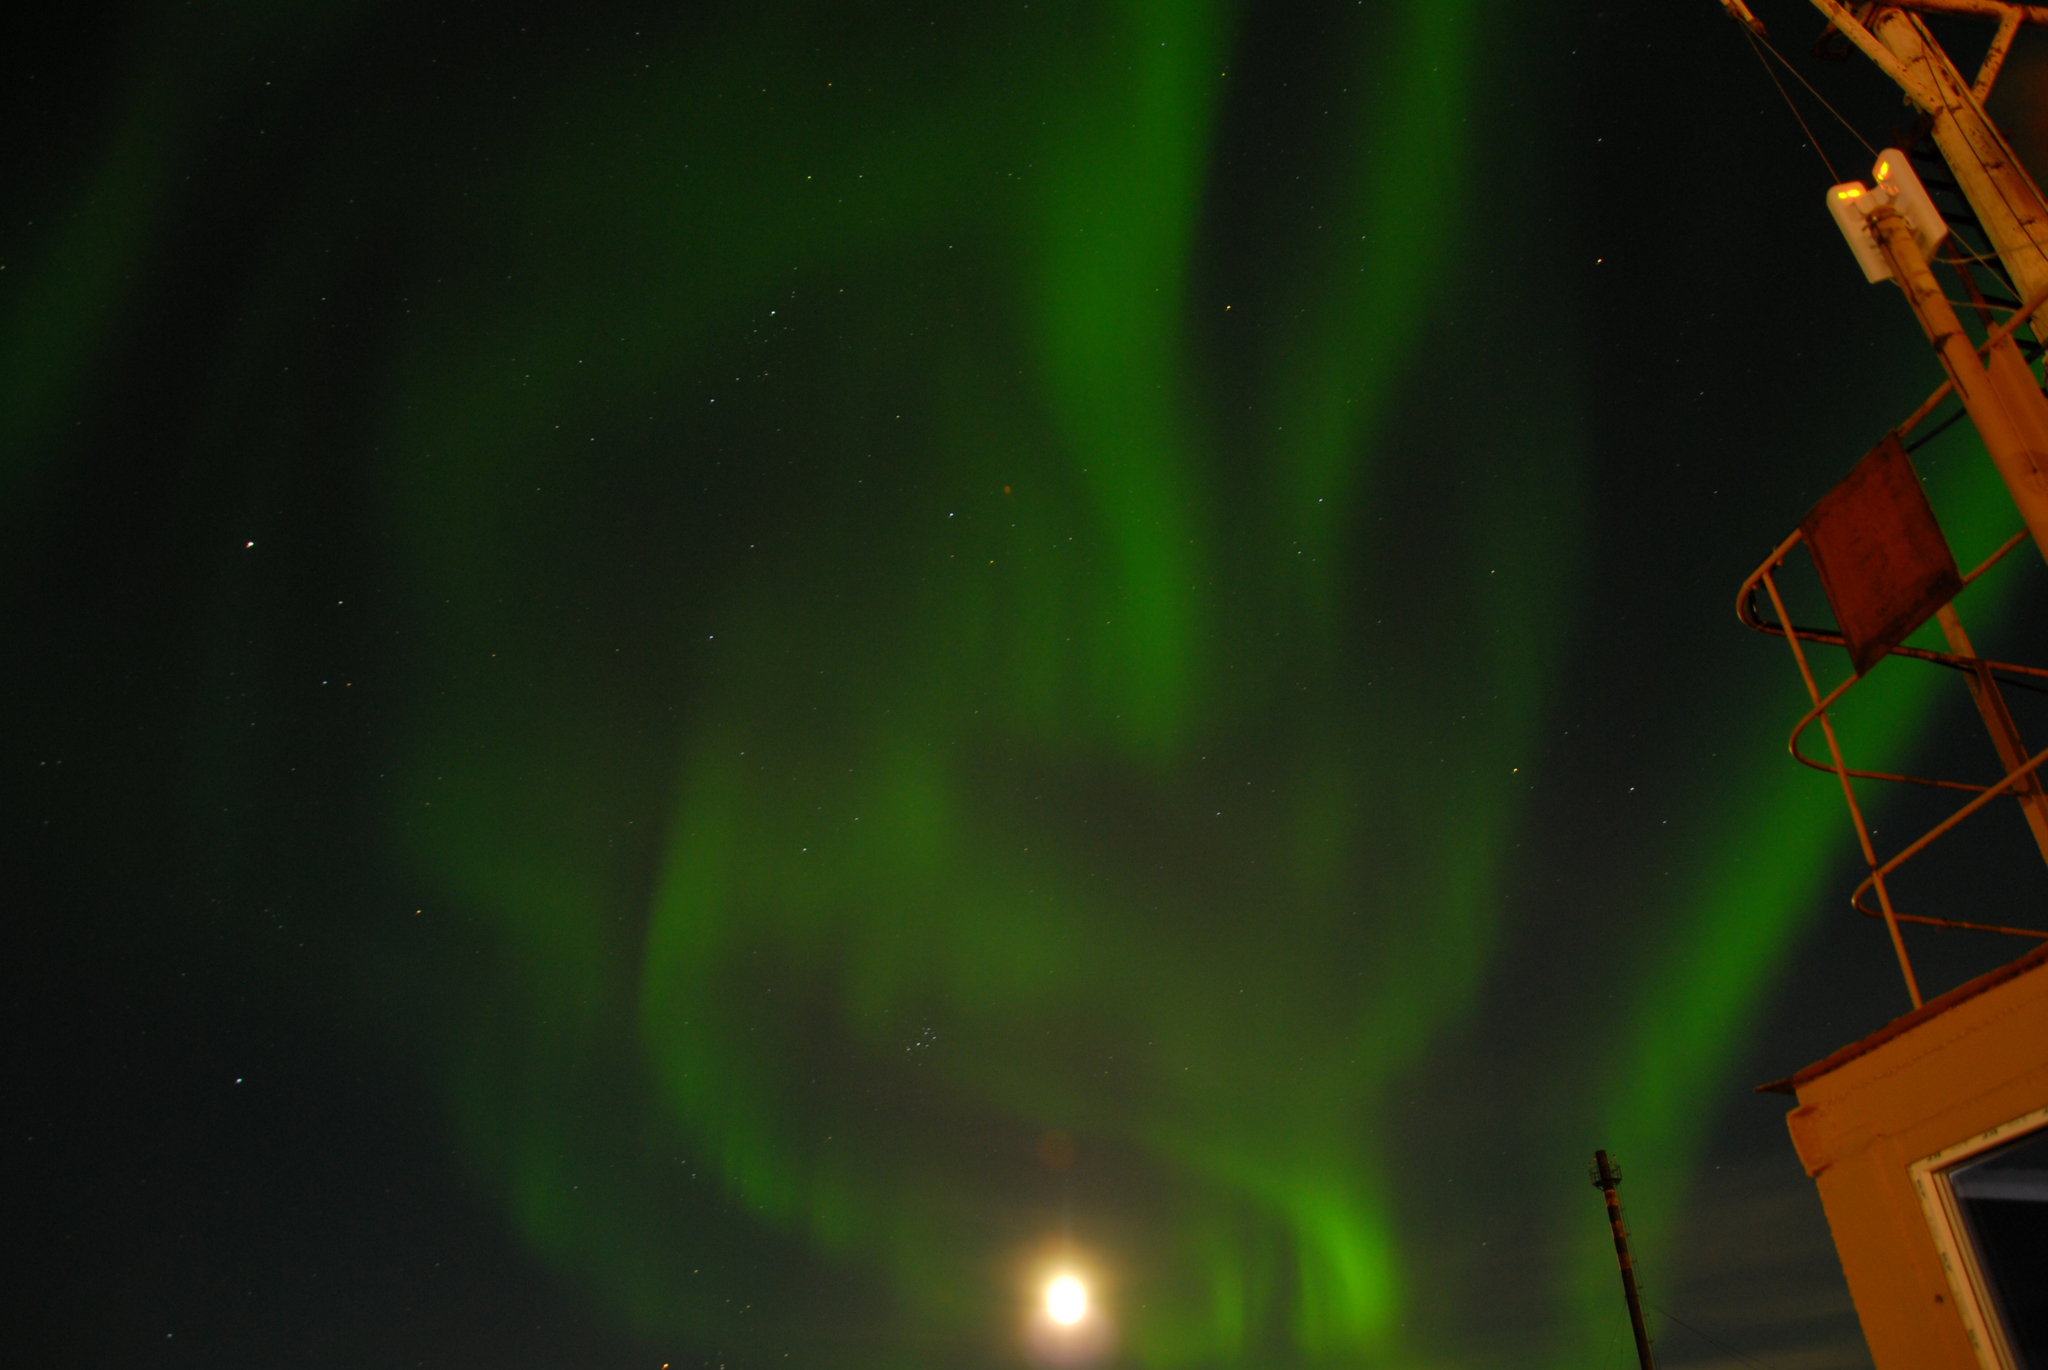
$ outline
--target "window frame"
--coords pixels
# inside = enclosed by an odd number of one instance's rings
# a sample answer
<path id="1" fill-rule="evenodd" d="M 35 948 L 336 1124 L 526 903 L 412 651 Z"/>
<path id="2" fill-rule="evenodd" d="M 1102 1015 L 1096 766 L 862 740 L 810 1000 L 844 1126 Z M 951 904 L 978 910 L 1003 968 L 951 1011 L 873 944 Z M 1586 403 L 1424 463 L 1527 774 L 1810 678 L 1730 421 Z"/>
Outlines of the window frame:
<path id="1" fill-rule="evenodd" d="M 1912 1163 L 1908 1168 L 1911 1181 L 1933 1236 L 1956 1308 L 1982 1370 L 2020 1370 L 1995 1300 L 1980 1267 L 1974 1244 L 1947 1177 L 1947 1171 L 1977 1156 L 2048 1128 L 2048 1106 L 2032 1111 Z"/>

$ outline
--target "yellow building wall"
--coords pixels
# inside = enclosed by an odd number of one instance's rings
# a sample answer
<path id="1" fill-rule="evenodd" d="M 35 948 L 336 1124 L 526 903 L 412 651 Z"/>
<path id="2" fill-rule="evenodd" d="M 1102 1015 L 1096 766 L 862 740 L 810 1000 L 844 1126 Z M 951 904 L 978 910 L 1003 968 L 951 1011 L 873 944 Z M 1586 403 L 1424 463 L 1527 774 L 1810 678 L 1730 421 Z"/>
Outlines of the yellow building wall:
<path id="1" fill-rule="evenodd" d="M 1800 1106 L 1787 1116 L 1792 1138 L 1807 1171 L 1815 1178 L 1852 1296 L 1877 1370 L 1978 1370 L 1981 1364 L 1955 1306 L 1954 1291 L 1908 1169 L 1915 1162 L 2048 1105 L 2048 946 L 1929 1004 L 1886 1029 L 1791 1077 Z"/>

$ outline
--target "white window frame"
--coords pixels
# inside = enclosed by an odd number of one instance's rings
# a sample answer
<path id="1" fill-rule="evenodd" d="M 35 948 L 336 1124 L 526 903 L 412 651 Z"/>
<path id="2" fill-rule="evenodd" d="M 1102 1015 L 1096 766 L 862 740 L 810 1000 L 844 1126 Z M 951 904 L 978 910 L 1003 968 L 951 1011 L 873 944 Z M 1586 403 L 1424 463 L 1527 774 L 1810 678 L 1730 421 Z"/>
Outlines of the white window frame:
<path id="1" fill-rule="evenodd" d="M 2019 1370 L 2010 1346 L 1993 1297 L 1976 1260 L 1974 1247 L 1945 1172 L 1970 1158 L 2048 1127 L 2048 1107 L 2035 1110 L 1913 1163 L 1908 1167 L 1912 1183 L 1933 1235 L 1954 1301 L 1982 1370 Z"/>

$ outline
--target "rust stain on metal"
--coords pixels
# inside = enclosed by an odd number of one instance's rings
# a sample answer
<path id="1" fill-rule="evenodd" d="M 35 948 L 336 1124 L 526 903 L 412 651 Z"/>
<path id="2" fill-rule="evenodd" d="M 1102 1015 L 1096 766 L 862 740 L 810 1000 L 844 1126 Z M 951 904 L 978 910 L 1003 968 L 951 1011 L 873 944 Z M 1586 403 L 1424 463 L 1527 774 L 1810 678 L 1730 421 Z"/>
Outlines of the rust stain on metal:
<path id="1" fill-rule="evenodd" d="M 1894 433 L 1889 435 L 1854 467 L 1847 478 L 1821 499 L 1799 525 L 1858 674 L 1862 674 L 1960 592 L 1965 584 L 1904 448 Z"/>

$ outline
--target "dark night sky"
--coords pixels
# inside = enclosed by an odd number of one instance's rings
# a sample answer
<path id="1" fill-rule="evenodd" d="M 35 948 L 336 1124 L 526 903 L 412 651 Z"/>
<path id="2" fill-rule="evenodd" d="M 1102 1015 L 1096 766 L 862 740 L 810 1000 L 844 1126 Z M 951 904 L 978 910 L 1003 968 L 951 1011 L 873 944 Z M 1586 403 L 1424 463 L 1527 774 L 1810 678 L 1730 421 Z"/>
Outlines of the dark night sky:
<path id="1" fill-rule="evenodd" d="M 1750 1093 L 1907 1008 L 1883 931 L 1845 909 L 1856 852 L 1834 783 L 1783 755 L 1804 696 L 1781 643 L 1744 633 L 1729 610 L 1740 579 L 1940 376 L 1894 290 L 1865 285 L 1821 204 L 1831 177 L 1737 29 L 1711 0 L 895 5 L 197 4 L 51 6 L 2 44 L 9 172 L 0 188 L 0 408 L 7 710 L 10 1339 L 43 1365 L 957 1367 L 1024 1364 L 1026 1307 L 1057 1263 L 1087 1271 L 1122 1365 L 1626 1366 L 1632 1357 L 1588 1154 L 1618 1151 L 1665 1365 L 1867 1366 L 1821 1213 L 1770 1097 Z M 1892 661 L 1840 712 L 1845 741 L 1866 762 L 1976 775 L 1996 765 L 1958 682 Z M 1827 158 L 1853 178 L 1911 115 L 1868 63 L 1814 60 L 1808 5 L 1757 3 L 1781 49 L 1857 131 L 1788 80 Z M 1901 886 L 1912 908 L 2027 922 L 2044 885 L 2017 815 L 1995 814 L 1925 859 Z M 1966 424 L 1916 457 L 1959 560 L 1970 564 L 2018 523 Z M 2023 661 L 2048 598 L 2026 549 L 1958 605 L 1986 651 Z M 2048 41 L 2025 34 L 1991 106 L 2024 155 L 2048 152 Z M 1926 932 L 1910 943 L 1930 995 L 2010 958 L 2021 945 Z M 1880 843 L 1902 844 L 1942 808 L 1874 798 Z M 1938 28 L 1967 64 L 1989 29 Z"/>

